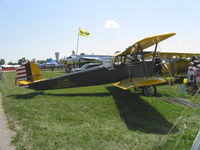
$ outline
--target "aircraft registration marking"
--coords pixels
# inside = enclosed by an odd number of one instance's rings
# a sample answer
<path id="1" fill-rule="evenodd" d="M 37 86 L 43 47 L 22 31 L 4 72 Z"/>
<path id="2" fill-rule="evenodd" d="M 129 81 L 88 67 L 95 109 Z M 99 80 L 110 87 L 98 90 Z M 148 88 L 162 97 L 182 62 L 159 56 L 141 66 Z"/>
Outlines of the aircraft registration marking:
<path id="1" fill-rule="evenodd" d="M 63 80 L 58 80 L 56 86 L 54 88 L 56 89 L 61 88 L 65 88 L 75 86 L 74 82 L 73 84 L 69 79 L 65 79 Z"/>

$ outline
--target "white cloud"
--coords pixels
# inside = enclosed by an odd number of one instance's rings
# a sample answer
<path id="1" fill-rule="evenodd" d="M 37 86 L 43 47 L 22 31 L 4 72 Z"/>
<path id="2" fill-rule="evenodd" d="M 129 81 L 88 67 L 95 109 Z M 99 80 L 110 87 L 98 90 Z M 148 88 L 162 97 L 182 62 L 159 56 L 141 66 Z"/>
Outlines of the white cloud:
<path id="1" fill-rule="evenodd" d="M 106 22 L 105 20 L 104 27 L 107 28 L 114 29 L 118 29 L 119 28 L 119 24 L 117 23 L 113 20 L 107 20 Z"/>

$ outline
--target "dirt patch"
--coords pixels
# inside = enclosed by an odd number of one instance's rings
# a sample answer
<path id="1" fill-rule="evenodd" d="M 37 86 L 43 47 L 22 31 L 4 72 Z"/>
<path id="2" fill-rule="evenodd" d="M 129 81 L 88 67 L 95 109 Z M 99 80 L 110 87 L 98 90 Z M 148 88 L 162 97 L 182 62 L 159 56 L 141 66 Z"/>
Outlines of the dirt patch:
<path id="1" fill-rule="evenodd" d="M 5 116 L 2 104 L 1 93 L 0 94 L 0 150 L 15 150 L 14 146 L 11 145 L 11 137 L 15 135 L 15 133 L 9 129 L 8 128 L 6 116 Z"/>
<path id="2" fill-rule="evenodd" d="M 161 100 L 163 100 L 169 103 L 176 104 L 174 105 L 179 105 L 179 104 L 191 107 L 195 108 L 200 109 L 200 106 L 197 104 L 190 103 L 192 102 L 186 99 L 180 98 L 165 97 L 162 97 Z"/>

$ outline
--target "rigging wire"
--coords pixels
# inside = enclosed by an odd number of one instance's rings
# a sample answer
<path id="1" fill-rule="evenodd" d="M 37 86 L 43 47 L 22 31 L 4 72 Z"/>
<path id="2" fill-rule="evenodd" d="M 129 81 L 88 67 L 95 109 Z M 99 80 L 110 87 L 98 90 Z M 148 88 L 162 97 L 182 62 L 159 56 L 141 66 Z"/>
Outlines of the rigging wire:
<path id="1" fill-rule="evenodd" d="M 200 91 L 200 88 L 199 88 L 191 99 L 191 100 L 187 105 L 184 110 L 183 110 L 179 116 L 179 117 L 176 118 L 176 122 L 174 124 L 170 129 L 167 134 L 167 135 L 164 139 L 163 141 L 166 142 L 166 141 L 169 137 L 169 135 L 173 130 L 175 127 L 183 117 L 183 115 L 189 107 L 192 102 L 197 95 Z M 184 132 L 186 129 L 186 127 L 185 127 L 181 134 L 176 142 L 175 146 L 174 146 L 173 150 L 175 150 L 178 145 L 178 143 L 179 143 L 181 139 L 184 134 Z M 192 113 L 194 114 L 198 109 L 197 109 Z M 189 116 L 188 121 L 190 118 Z"/>
<path id="2" fill-rule="evenodd" d="M 180 135 L 178 140 L 177 141 L 173 150 L 175 150 L 178 145 L 178 144 L 180 141 L 185 132 L 186 128 L 185 131 L 184 129 L 181 135 Z M 190 103 L 188 104 L 186 108 L 188 108 L 191 103 L 200 91 L 200 87 L 192 98 Z M 190 117 L 186 120 L 190 121 L 191 120 L 191 116 L 192 116 L 191 114 Z M 195 109 L 195 110 L 192 114 L 195 114 L 198 109 Z M 186 111 L 186 110 L 185 109 L 185 111 Z"/>

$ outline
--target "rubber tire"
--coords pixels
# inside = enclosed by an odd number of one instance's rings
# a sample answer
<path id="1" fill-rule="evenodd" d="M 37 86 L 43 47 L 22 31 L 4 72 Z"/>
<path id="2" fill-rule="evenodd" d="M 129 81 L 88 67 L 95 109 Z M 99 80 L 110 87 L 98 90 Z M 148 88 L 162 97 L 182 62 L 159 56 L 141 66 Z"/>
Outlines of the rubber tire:
<path id="1" fill-rule="evenodd" d="M 152 85 L 150 86 L 146 86 L 142 88 L 142 91 L 144 95 L 150 97 L 151 96 L 155 96 L 157 92 L 156 86 Z"/>

